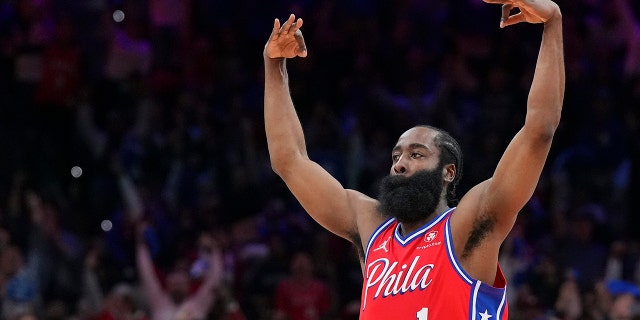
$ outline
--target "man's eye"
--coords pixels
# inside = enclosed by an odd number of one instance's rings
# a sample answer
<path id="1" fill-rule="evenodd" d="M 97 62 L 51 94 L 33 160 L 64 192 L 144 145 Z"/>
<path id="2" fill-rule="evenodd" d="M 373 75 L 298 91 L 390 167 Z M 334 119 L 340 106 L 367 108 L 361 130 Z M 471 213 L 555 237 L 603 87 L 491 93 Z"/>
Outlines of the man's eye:
<path id="1" fill-rule="evenodd" d="M 415 159 L 417 158 L 421 158 L 422 156 L 422 154 L 418 153 L 413 153 L 412 152 L 411 157 Z"/>
<path id="2" fill-rule="evenodd" d="M 392 157 L 392 159 L 394 162 L 399 160 L 400 156 L 399 154 L 393 154 Z"/>

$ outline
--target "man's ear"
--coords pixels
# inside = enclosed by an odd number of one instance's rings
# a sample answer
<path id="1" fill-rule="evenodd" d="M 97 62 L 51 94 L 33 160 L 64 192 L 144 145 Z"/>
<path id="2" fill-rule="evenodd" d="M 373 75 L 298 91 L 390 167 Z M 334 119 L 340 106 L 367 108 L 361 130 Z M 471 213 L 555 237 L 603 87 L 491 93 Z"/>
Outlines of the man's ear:
<path id="1" fill-rule="evenodd" d="M 450 183 L 455 179 L 456 173 L 456 168 L 454 164 L 448 164 L 444 166 L 443 171 L 443 176 L 444 180 Z"/>

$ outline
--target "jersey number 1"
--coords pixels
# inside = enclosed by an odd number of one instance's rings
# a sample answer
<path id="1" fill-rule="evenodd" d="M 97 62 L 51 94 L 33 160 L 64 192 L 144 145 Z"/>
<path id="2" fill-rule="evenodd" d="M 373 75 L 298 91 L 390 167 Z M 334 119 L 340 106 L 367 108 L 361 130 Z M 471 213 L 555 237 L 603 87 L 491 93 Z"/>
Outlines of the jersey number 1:
<path id="1" fill-rule="evenodd" d="M 422 308 L 421 310 L 416 313 L 416 316 L 417 320 L 428 320 L 428 308 Z"/>

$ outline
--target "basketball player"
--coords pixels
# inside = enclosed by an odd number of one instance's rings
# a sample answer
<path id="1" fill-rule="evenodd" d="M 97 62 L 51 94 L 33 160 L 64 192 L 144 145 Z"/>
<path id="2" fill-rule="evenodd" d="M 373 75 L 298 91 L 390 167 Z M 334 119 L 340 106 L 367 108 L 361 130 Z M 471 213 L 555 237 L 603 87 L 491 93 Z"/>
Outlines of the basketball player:
<path id="1" fill-rule="evenodd" d="M 276 19 L 269 39 L 264 49 L 265 79 L 264 107 L 266 131 L 272 167 L 309 214 L 326 229 L 354 243 L 361 251 L 361 265 L 364 277 L 361 299 L 360 319 L 474 319 L 483 320 L 507 319 L 506 282 L 497 261 L 501 244 L 512 228 L 519 212 L 533 193 L 547 157 L 555 131 L 559 123 L 564 93 L 564 70 L 561 11 L 551 0 L 484 0 L 489 3 L 502 4 L 501 28 L 522 22 L 543 24 L 543 34 L 534 76 L 527 103 L 527 113 L 523 126 L 505 150 L 491 178 L 470 189 L 461 199 L 456 207 L 450 207 L 454 189 L 461 175 L 462 157 L 459 144 L 443 130 L 427 126 L 413 127 L 402 134 L 392 148 L 390 175 L 381 182 L 379 199 L 374 199 L 355 190 L 346 189 L 322 167 L 308 158 L 302 129 L 289 92 L 286 59 L 308 55 L 300 29 L 304 21 L 292 15 L 282 24 Z"/>

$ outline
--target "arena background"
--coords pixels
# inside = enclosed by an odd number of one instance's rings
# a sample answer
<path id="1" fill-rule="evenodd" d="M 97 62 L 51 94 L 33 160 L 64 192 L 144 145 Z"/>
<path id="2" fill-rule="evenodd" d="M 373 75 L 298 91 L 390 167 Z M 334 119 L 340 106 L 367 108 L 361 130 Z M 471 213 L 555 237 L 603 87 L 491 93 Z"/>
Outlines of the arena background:
<path id="1" fill-rule="evenodd" d="M 263 84 L 262 50 L 275 18 L 285 19 L 291 12 L 305 20 L 303 29 L 310 56 L 289 61 L 292 94 L 305 130 L 310 155 L 347 186 L 375 196 L 377 180 L 389 172 L 391 147 L 398 135 L 410 126 L 423 123 L 443 127 L 462 143 L 466 163 L 459 194 L 489 176 L 507 143 L 521 125 L 541 33 L 541 25 L 520 25 L 499 29 L 500 7 L 477 0 L 220 1 L 198 0 L 6 0 L 0 2 L 0 273 L 3 315 L 18 307 L 32 308 L 40 319 L 95 319 L 110 296 L 124 284 L 134 291 L 135 308 L 147 311 L 146 298 L 138 292 L 139 276 L 134 260 L 135 217 L 143 217 L 149 226 L 148 240 L 160 278 L 179 262 L 188 269 L 197 258 L 199 234 L 206 231 L 225 247 L 225 294 L 208 318 L 232 319 L 225 307 L 236 305 L 247 319 L 273 319 L 276 284 L 290 274 L 289 259 L 298 251 L 311 252 L 317 277 L 330 288 L 330 304 L 324 319 L 356 319 L 361 281 L 360 267 L 349 243 L 325 231 L 307 216 L 269 166 L 262 114 Z M 512 319 L 601 319 L 615 308 L 627 308 L 633 316 L 640 317 L 640 213 L 635 203 L 640 193 L 640 3 L 632 0 L 558 0 L 563 15 L 567 84 L 562 120 L 538 188 L 502 249 L 501 264 L 509 279 L 510 311 Z M 93 295 L 87 293 L 86 273 L 94 276 Z"/>

